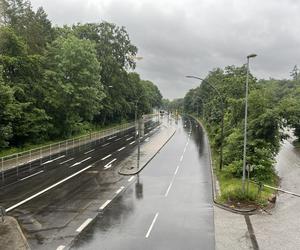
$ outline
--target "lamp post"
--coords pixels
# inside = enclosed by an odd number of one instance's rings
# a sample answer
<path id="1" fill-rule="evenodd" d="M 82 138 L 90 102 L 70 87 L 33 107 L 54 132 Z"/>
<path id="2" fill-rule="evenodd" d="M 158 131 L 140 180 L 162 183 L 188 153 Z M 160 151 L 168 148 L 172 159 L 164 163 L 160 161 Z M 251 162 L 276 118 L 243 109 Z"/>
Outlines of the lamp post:
<path id="1" fill-rule="evenodd" d="M 250 58 L 253 58 L 257 56 L 256 54 L 251 54 L 247 56 L 247 69 L 246 84 L 245 103 L 245 112 L 244 131 L 244 138 L 243 157 L 243 169 L 242 184 L 242 188 L 243 194 L 245 191 L 245 181 L 246 163 L 246 159 L 247 141 L 247 126 L 248 108 L 248 91 L 249 73 L 249 62 Z"/>
<path id="2" fill-rule="evenodd" d="M 223 149 L 224 131 L 224 103 L 223 98 L 221 94 L 217 88 L 209 82 L 208 81 L 196 76 L 186 76 L 187 78 L 191 78 L 201 80 L 202 82 L 206 82 L 211 88 L 213 88 L 219 97 L 221 102 L 221 137 L 220 154 L 220 161 L 219 166 L 220 170 L 222 170 L 223 164 Z"/>

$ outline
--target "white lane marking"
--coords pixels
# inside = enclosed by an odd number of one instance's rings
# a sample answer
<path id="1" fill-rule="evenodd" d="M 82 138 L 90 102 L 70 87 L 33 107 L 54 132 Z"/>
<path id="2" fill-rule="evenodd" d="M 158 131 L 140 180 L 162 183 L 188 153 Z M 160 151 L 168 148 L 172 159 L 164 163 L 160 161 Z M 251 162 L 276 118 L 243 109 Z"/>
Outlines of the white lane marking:
<path id="1" fill-rule="evenodd" d="M 183 160 L 183 155 L 181 155 L 180 162 Z"/>
<path id="2" fill-rule="evenodd" d="M 102 160 L 104 160 L 110 157 L 112 155 L 110 154 L 106 156 L 101 159 Z"/>
<path id="3" fill-rule="evenodd" d="M 149 134 L 147 133 L 145 134 L 143 135 L 146 136 Z"/>
<path id="4" fill-rule="evenodd" d="M 41 171 L 40 171 L 29 176 L 25 177 L 19 180 L 21 180 L 21 181 L 32 177 L 41 173 L 45 171 L 43 170 Z"/>
<path id="5" fill-rule="evenodd" d="M 59 163 L 60 165 L 68 162 L 74 159 L 75 158 L 71 158 L 63 162 Z"/>
<path id="6" fill-rule="evenodd" d="M 102 147 L 104 147 L 110 144 L 111 143 L 105 143 L 107 144 L 103 144 Z"/>
<path id="7" fill-rule="evenodd" d="M 118 141 L 122 139 L 123 138 L 119 138 L 114 141 Z"/>
<path id="8" fill-rule="evenodd" d="M 133 176 L 129 178 L 128 181 L 129 182 L 131 182 L 134 178 L 134 176 Z"/>
<path id="9" fill-rule="evenodd" d="M 6 209 L 6 212 L 8 212 L 31 200 L 40 195 L 48 191 L 61 184 L 74 177 L 88 169 L 92 167 L 92 165 L 90 165 L 73 174 L 52 185 L 33 195 L 18 203 Z"/>
<path id="10" fill-rule="evenodd" d="M 56 250 L 62 250 L 66 247 L 63 245 L 59 245 L 61 246 L 58 246 Z"/>
<path id="11" fill-rule="evenodd" d="M 42 164 L 44 165 L 50 163 L 54 161 L 62 158 L 66 156 L 64 155 L 61 156 L 56 158 L 48 161 Z"/>
<path id="12" fill-rule="evenodd" d="M 85 161 L 86 161 L 92 158 L 93 157 L 90 157 L 86 158 L 83 160 L 79 162 L 77 162 L 70 166 L 70 168 L 78 165 Z"/>
<path id="13" fill-rule="evenodd" d="M 92 149 L 92 150 L 86 152 L 83 154 L 88 154 L 94 151 L 96 149 Z"/>
<path id="14" fill-rule="evenodd" d="M 108 140 L 112 139 L 118 136 L 113 136 L 108 139 Z"/>
<path id="15" fill-rule="evenodd" d="M 167 190 L 165 194 L 165 197 L 167 197 L 170 190 L 174 181 L 175 177 L 175 175 L 173 175 L 172 179 Z"/>
<path id="16" fill-rule="evenodd" d="M 132 141 L 132 142 L 128 144 L 131 145 L 135 143 L 135 141 Z"/>
<path id="17" fill-rule="evenodd" d="M 103 210 L 111 201 L 112 200 L 107 200 L 99 209 L 99 210 Z"/>
<path id="18" fill-rule="evenodd" d="M 125 146 L 121 148 L 116 151 L 120 151 L 119 152 L 126 148 Z"/>
<path id="19" fill-rule="evenodd" d="M 179 167 L 179 166 L 178 164 L 174 174 L 175 176 L 177 174 Z"/>
<path id="20" fill-rule="evenodd" d="M 113 162 L 117 160 L 115 157 L 113 160 L 112 160 L 103 167 L 106 169 L 107 169 L 111 167 Z"/>
<path id="21" fill-rule="evenodd" d="M 149 228 L 145 237 L 148 238 L 155 223 L 159 214 L 158 211 L 155 215 L 155 216 Z"/>
<path id="22" fill-rule="evenodd" d="M 132 136 L 128 138 L 125 140 L 127 141 L 133 138 L 133 136 Z"/>
<path id="23" fill-rule="evenodd" d="M 114 193 L 119 194 L 124 188 L 124 186 L 122 186 Z"/>
<path id="24" fill-rule="evenodd" d="M 88 218 L 81 226 L 76 229 L 76 232 L 81 232 L 92 220 L 92 218 Z"/>

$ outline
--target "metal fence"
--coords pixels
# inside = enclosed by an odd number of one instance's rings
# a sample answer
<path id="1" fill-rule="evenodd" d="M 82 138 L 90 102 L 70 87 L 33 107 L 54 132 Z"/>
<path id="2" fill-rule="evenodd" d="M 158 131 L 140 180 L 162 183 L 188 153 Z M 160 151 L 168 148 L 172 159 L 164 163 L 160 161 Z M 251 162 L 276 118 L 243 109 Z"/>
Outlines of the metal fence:
<path id="1" fill-rule="evenodd" d="M 58 157 L 61 155 L 67 155 L 74 152 L 76 150 L 80 151 L 84 149 L 87 145 L 91 146 L 91 144 L 97 144 L 103 140 L 108 136 L 113 135 L 118 135 L 121 133 L 125 133 L 125 131 L 131 128 L 135 128 L 135 122 L 123 124 L 109 129 L 100 131 L 87 134 L 79 137 L 66 140 L 44 146 L 30 150 L 17 153 L 0 158 L 1 169 L 2 177 L 2 181 L 4 181 L 4 172 L 11 169 L 16 169 L 17 174 L 20 166 L 28 164 L 30 168 L 32 162 L 39 160 L 41 165 L 46 161 L 51 161 L 54 157 Z M 150 120 L 156 115 L 147 115 L 144 119 L 145 123 Z"/>

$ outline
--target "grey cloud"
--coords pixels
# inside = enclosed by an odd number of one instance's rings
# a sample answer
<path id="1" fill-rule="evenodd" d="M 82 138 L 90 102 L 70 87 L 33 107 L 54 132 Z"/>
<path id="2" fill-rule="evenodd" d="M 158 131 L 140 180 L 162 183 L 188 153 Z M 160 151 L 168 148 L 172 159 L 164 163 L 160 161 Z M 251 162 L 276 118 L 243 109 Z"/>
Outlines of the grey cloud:
<path id="1" fill-rule="evenodd" d="M 233 64 L 238 65 L 245 63 L 246 54 L 254 52 L 260 55 L 251 62 L 251 72 L 259 78 L 288 78 L 293 65 L 299 64 L 300 49 L 299 51 L 300 35 L 297 25 L 300 20 L 299 10 L 300 2 L 295 0 L 281 1 L 267 0 L 263 1 L 255 0 L 201 0 L 183 0 L 179 1 L 167 0 L 154 1 L 146 0 L 88 0 L 84 1 L 78 0 L 54 0 L 50 1 L 32 0 L 33 6 L 43 5 L 52 22 L 60 25 L 81 22 L 98 22 L 102 20 L 107 20 L 126 27 L 133 42 L 139 49 L 139 53 L 144 59 L 138 62 L 137 70 L 143 79 L 149 79 L 158 85 L 166 98 L 182 97 L 189 88 L 194 87 L 199 83 L 183 78 L 187 74 L 194 74 L 204 76 L 214 68 Z"/>

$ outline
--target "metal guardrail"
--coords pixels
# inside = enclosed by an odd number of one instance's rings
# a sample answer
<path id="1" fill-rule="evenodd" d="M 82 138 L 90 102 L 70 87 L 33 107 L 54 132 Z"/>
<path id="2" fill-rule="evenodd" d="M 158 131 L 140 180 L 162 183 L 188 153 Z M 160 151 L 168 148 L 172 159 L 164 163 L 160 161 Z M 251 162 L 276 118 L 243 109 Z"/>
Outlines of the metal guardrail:
<path id="1" fill-rule="evenodd" d="M 10 155 L 0 158 L 1 170 L 0 168 L 1 178 L 3 182 L 5 177 L 4 172 L 8 170 L 16 168 L 17 176 L 18 174 L 18 170 L 20 166 L 27 164 L 31 165 L 31 163 L 35 161 L 40 160 L 40 164 L 43 164 L 43 159 L 49 161 L 54 154 L 56 158 L 60 155 L 68 155 L 69 153 L 73 153 L 75 148 L 79 148 L 79 150 L 86 145 L 92 143 L 96 143 L 100 141 L 106 137 L 114 134 L 121 133 L 130 128 L 134 128 L 136 123 L 132 122 L 128 123 L 108 129 L 100 131 L 87 134 L 79 137 L 66 140 L 44 146 L 14 154 Z M 148 115 L 143 118 L 145 122 L 150 120 L 156 115 Z"/>

